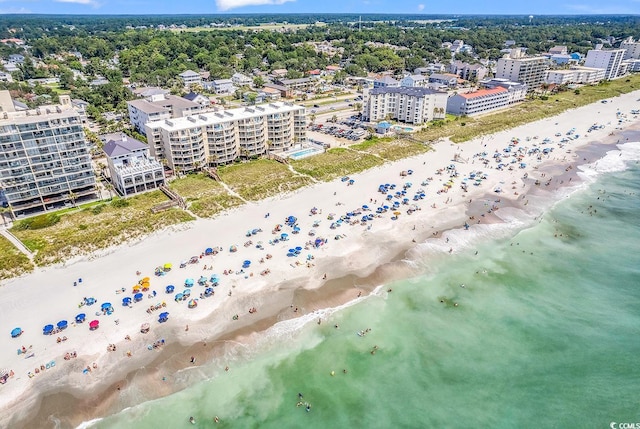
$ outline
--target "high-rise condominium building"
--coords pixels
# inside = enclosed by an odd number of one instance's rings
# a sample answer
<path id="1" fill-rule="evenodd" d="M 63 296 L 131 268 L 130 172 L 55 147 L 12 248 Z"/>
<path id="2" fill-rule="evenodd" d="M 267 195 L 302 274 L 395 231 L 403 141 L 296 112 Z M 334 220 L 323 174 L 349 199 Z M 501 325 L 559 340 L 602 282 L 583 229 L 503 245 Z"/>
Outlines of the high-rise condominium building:
<path id="1" fill-rule="evenodd" d="M 60 105 L 42 106 L 32 110 L 16 111 L 8 91 L 0 91 L 0 187 L 3 191 L 13 213 L 17 216 L 48 209 L 60 207 L 94 195 L 96 191 L 96 183 L 89 150 L 82 127 L 81 115 L 73 109 L 68 96 L 60 96 Z"/>

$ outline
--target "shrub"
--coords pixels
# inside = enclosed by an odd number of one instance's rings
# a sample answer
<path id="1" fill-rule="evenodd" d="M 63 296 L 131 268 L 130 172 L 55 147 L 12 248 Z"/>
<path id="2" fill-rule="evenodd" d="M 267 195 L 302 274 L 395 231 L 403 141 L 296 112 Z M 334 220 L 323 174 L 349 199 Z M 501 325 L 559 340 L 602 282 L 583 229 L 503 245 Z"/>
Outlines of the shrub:
<path id="1" fill-rule="evenodd" d="M 92 210 L 91 210 L 94 215 L 98 215 L 99 214 L 104 210 L 105 206 L 104 204 L 99 204 L 92 208 Z"/>
<path id="2" fill-rule="evenodd" d="M 128 200 L 121 198 L 114 198 L 111 203 L 112 207 L 117 208 L 123 208 L 129 206 L 130 204 Z"/>
<path id="3" fill-rule="evenodd" d="M 54 213 L 49 214 L 45 214 L 22 220 L 15 225 L 16 230 L 33 230 L 46 228 L 50 226 L 54 225 L 59 222 L 60 216 Z"/>

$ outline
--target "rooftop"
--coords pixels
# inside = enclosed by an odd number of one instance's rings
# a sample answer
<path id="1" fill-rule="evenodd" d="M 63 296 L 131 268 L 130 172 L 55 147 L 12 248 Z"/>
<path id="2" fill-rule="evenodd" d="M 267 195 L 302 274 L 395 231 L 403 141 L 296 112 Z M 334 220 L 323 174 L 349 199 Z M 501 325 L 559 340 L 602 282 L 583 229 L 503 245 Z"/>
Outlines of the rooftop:
<path id="1" fill-rule="evenodd" d="M 476 91 L 468 93 L 462 94 L 457 94 L 466 99 L 472 99 L 482 97 L 499 94 L 508 92 L 508 90 L 504 88 L 500 87 L 489 89 L 483 89 Z"/>
<path id="2" fill-rule="evenodd" d="M 121 135 L 119 139 L 110 140 L 104 145 L 103 150 L 108 157 L 114 157 L 128 154 L 136 150 L 142 149 L 146 149 L 149 147 L 141 141 L 125 135 Z"/>

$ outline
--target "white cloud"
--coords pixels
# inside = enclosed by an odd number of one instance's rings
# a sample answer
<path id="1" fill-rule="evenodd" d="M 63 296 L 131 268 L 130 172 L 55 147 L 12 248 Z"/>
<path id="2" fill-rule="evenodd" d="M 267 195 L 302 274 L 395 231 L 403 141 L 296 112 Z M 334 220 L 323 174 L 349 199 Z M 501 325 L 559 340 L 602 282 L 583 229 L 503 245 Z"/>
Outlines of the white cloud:
<path id="1" fill-rule="evenodd" d="M 7 9 L 0 9 L 0 14 L 27 14 L 32 13 L 32 11 L 23 7 L 18 8 L 14 7 L 11 7 Z"/>
<path id="2" fill-rule="evenodd" d="M 290 1 L 296 1 L 294 0 L 216 0 L 216 3 L 218 10 L 224 11 L 236 8 L 248 6 L 263 5 L 278 5 L 283 4 Z"/>
<path id="3" fill-rule="evenodd" d="M 417 8 L 419 12 L 420 11 L 423 11 L 425 7 L 425 5 L 423 4 L 418 4 Z"/>
<path id="4" fill-rule="evenodd" d="M 71 3 L 85 5 L 89 5 L 94 7 L 98 7 L 101 5 L 95 0 L 54 0 L 54 1 L 62 3 Z"/>

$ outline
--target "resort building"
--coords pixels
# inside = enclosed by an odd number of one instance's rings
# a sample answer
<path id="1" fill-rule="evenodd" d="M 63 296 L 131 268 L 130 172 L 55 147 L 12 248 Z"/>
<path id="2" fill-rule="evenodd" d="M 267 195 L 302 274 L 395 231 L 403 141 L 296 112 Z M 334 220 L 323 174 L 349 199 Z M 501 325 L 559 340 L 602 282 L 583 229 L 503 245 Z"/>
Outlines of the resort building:
<path id="1" fill-rule="evenodd" d="M 580 67 L 576 66 L 568 70 L 548 70 L 545 82 L 549 84 L 557 84 L 559 85 L 576 83 L 581 84 L 594 84 L 604 79 L 605 74 L 605 70 L 600 68 L 596 68 Z"/>
<path id="2" fill-rule="evenodd" d="M 624 59 L 640 59 L 640 42 L 635 41 L 632 36 L 623 41 L 620 45 L 620 49 L 625 49 L 626 51 L 624 55 Z"/>
<path id="3" fill-rule="evenodd" d="M 401 87 L 425 87 L 429 80 L 424 76 L 420 74 L 415 74 L 406 76 L 400 81 Z"/>
<path id="4" fill-rule="evenodd" d="M 509 81 L 508 79 L 498 78 L 492 78 L 480 82 L 481 88 L 491 89 L 501 87 L 508 90 L 508 104 L 511 104 L 523 101 L 526 97 L 528 89 L 526 85 L 518 82 Z"/>
<path id="5" fill-rule="evenodd" d="M 69 96 L 61 95 L 59 105 L 42 106 L 36 109 L 17 111 L 8 91 L 0 91 L 0 187 L 4 192 L 14 215 L 18 216 L 53 208 L 58 208 L 82 199 L 93 198 L 96 192 L 96 184 L 89 151 L 83 130 L 81 116 L 73 108 Z"/>
<path id="6" fill-rule="evenodd" d="M 484 89 L 473 92 L 463 94 L 459 94 L 449 97 L 447 104 L 447 112 L 456 115 L 462 115 L 471 116 L 490 112 L 494 110 L 503 108 L 509 106 L 509 96 L 507 88 L 497 87 L 492 89 Z"/>
<path id="7" fill-rule="evenodd" d="M 386 119 L 392 119 L 411 124 L 421 124 L 436 119 L 444 119 L 447 100 L 447 93 L 425 88 L 406 87 L 375 88 L 369 91 L 363 110 L 363 119 L 370 122 L 374 122 Z"/>
<path id="8" fill-rule="evenodd" d="M 459 60 L 455 60 L 450 64 L 449 69 L 450 73 L 454 74 L 463 79 L 466 80 L 478 81 L 484 79 L 487 74 L 487 69 L 484 65 L 480 64 L 470 64 Z"/>
<path id="9" fill-rule="evenodd" d="M 156 148 L 161 147 L 162 155 L 167 161 L 168 166 L 175 171 L 186 172 L 195 170 L 206 165 L 217 165 L 231 162 L 240 157 L 245 158 L 262 155 L 270 151 L 280 152 L 290 149 L 294 144 L 306 141 L 306 115 L 304 107 L 288 103 L 279 102 L 250 107 L 225 110 L 151 122 L 145 125 L 147 138 L 153 155 Z"/>
<path id="10" fill-rule="evenodd" d="M 132 100 L 127 102 L 130 122 L 134 126 L 135 130 L 141 133 L 145 131 L 144 124 L 150 121 L 180 117 L 195 113 L 201 110 L 203 106 L 197 102 L 180 97 L 168 94 L 156 94 L 144 99 Z"/>
<path id="11" fill-rule="evenodd" d="M 280 79 L 276 81 L 276 83 L 285 87 L 292 91 L 307 91 L 313 89 L 318 84 L 318 80 L 316 78 L 308 77 L 307 78 L 287 79 Z"/>
<path id="12" fill-rule="evenodd" d="M 517 58 L 508 57 L 500 58 L 497 62 L 495 77 L 507 79 L 511 81 L 516 81 L 526 85 L 529 90 L 533 90 L 543 84 L 546 76 L 546 72 L 549 68 L 548 59 L 544 57 L 540 56 L 538 57 L 515 57 Z"/>
<path id="13" fill-rule="evenodd" d="M 103 150 L 107 156 L 107 160 L 111 181 L 116 191 L 122 196 L 126 196 L 158 188 L 165 183 L 163 168 L 162 164 L 150 156 L 148 145 L 124 134 L 108 135 Z"/>
<path id="14" fill-rule="evenodd" d="M 429 83 L 433 83 L 445 86 L 451 88 L 456 87 L 458 82 L 458 76 L 454 74 L 448 73 L 434 73 L 429 76 Z"/>
<path id="15" fill-rule="evenodd" d="M 626 51 L 625 49 L 615 49 L 611 50 L 589 50 L 584 64 L 585 67 L 605 69 L 604 79 L 609 80 L 614 78 L 620 75 L 620 67 Z"/>
<path id="16" fill-rule="evenodd" d="M 385 76 L 381 78 L 373 81 L 373 89 L 380 88 L 400 87 L 400 82 L 393 78 L 389 76 Z"/>

